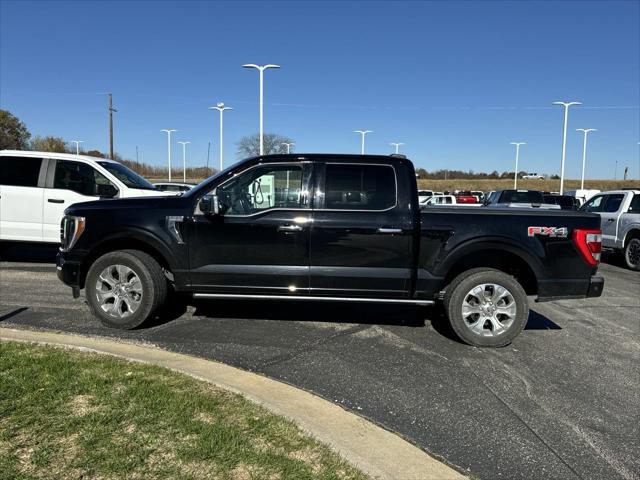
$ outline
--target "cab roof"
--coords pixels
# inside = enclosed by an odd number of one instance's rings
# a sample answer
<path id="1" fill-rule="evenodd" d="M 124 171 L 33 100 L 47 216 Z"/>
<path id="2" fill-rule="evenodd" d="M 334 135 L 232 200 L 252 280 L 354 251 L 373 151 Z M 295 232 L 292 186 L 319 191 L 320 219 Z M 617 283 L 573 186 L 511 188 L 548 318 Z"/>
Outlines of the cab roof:
<path id="1" fill-rule="evenodd" d="M 99 161 L 102 162 L 119 163 L 110 159 L 85 155 L 80 155 L 64 153 L 32 151 L 20 150 L 0 150 L 0 156 L 10 156 L 33 157 L 53 159 L 75 160 L 79 159 L 90 162 L 95 162 Z"/>

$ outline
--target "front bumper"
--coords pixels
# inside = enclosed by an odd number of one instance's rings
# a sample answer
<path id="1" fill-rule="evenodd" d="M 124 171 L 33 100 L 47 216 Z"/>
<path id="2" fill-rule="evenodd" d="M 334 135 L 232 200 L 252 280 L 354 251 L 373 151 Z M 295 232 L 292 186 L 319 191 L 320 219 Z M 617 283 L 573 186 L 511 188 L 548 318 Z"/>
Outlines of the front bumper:
<path id="1" fill-rule="evenodd" d="M 81 263 L 79 260 L 75 259 L 66 252 L 59 251 L 56 257 L 56 266 L 58 278 L 64 283 L 74 289 L 74 294 L 75 296 L 75 291 L 81 289 Z"/>

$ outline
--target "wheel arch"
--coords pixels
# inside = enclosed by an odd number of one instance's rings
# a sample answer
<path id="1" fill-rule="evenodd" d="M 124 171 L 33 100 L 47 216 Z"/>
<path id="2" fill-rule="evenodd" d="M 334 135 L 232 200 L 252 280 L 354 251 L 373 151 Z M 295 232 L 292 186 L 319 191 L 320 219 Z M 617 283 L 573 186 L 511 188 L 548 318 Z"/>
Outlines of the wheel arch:
<path id="1" fill-rule="evenodd" d="M 442 264 L 441 270 L 445 278 L 444 285 L 448 285 L 453 279 L 465 271 L 475 268 L 485 267 L 502 271 L 515 277 L 525 290 L 528 295 L 536 295 L 538 290 L 538 278 L 542 277 L 542 263 L 519 246 L 503 240 L 488 239 L 479 242 L 475 242 L 462 245 L 451 252 Z"/>
<path id="2" fill-rule="evenodd" d="M 634 238 L 640 238 L 640 225 L 633 225 L 626 233 L 623 242 L 623 248 L 625 248 L 630 240 Z"/>
<path id="3" fill-rule="evenodd" d="M 83 259 L 81 267 L 79 283 L 80 283 L 80 288 L 84 288 L 87 274 L 92 264 L 101 256 L 110 252 L 122 250 L 138 250 L 146 253 L 156 260 L 161 267 L 169 276 L 169 280 L 172 280 L 172 273 L 175 267 L 171 261 L 172 257 L 170 250 L 159 240 L 148 234 L 141 232 L 128 232 L 125 234 L 119 234 L 106 237 L 94 246 Z"/>

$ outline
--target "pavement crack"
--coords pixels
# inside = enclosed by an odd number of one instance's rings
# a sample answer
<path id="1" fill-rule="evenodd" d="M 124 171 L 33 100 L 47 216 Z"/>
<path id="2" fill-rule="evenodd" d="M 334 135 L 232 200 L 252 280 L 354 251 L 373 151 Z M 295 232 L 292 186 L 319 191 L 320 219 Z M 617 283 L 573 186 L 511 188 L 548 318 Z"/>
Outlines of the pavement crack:
<path id="1" fill-rule="evenodd" d="M 269 367 L 289 361 L 297 357 L 316 349 L 318 347 L 340 337 L 354 334 L 373 327 L 373 325 L 356 325 L 356 326 L 340 331 L 322 338 L 314 342 L 308 343 L 299 348 L 281 355 L 276 356 L 268 361 L 264 362 L 258 366 L 257 370 L 262 370 Z"/>

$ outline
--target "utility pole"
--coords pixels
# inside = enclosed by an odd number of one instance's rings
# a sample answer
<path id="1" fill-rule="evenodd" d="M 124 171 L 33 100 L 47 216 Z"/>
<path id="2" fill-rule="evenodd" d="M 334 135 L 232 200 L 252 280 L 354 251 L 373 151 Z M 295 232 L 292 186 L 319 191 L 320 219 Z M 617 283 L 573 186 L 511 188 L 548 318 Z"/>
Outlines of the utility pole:
<path id="1" fill-rule="evenodd" d="M 225 106 L 225 103 L 219 102 L 215 107 L 209 107 L 209 109 L 218 110 L 220 115 L 219 135 L 220 151 L 220 157 L 219 159 L 220 163 L 220 171 L 224 170 L 223 169 L 223 115 L 224 111 L 228 110 L 232 110 L 233 108 Z"/>
<path id="2" fill-rule="evenodd" d="M 615 162 L 614 179 L 615 180 L 617 180 L 617 171 L 618 165 L 618 161 L 616 158 Z"/>
<path id="3" fill-rule="evenodd" d="M 190 143 L 192 143 L 188 141 L 180 141 L 176 143 L 182 144 L 183 158 L 183 182 L 186 183 L 186 145 Z"/>
<path id="4" fill-rule="evenodd" d="M 521 145 L 525 145 L 527 143 L 523 142 L 511 142 L 511 144 L 516 146 L 515 170 L 514 179 L 514 189 L 517 189 L 518 167 L 519 159 L 519 150 Z"/>
<path id="5" fill-rule="evenodd" d="M 389 144 L 395 147 L 395 154 L 399 154 L 399 147 L 402 145 L 404 145 L 404 143 L 392 142 Z"/>
<path id="6" fill-rule="evenodd" d="M 211 145 L 211 141 L 208 142 L 207 157 L 207 161 L 206 165 L 207 171 L 207 176 L 209 173 L 209 163 L 210 153 Z"/>
<path id="7" fill-rule="evenodd" d="M 75 140 L 71 142 L 76 144 L 76 154 L 79 155 L 80 153 L 79 149 L 79 145 L 80 143 L 84 143 L 84 141 L 79 141 Z"/>
<path id="8" fill-rule="evenodd" d="M 296 144 L 294 143 L 283 142 L 282 145 L 285 145 L 287 148 L 287 154 L 290 154 L 290 147 Z"/>
<path id="9" fill-rule="evenodd" d="M 113 113 L 118 111 L 113 107 L 112 100 L 112 93 L 108 93 L 109 101 L 108 107 L 109 115 L 109 158 L 112 159 L 114 158 L 113 139 Z"/>
<path id="10" fill-rule="evenodd" d="M 264 104 L 264 71 L 267 69 L 274 68 L 278 69 L 281 67 L 279 65 L 271 64 L 263 65 L 249 64 L 245 64 L 241 66 L 244 68 L 254 68 L 259 71 L 259 138 L 260 148 L 259 152 L 261 156 L 264 155 L 264 124 L 263 120 Z"/>
<path id="11" fill-rule="evenodd" d="M 597 129 L 590 128 L 588 129 L 576 129 L 576 131 L 583 132 L 584 136 L 583 143 L 583 151 L 582 164 L 581 185 L 581 189 L 584 189 L 585 171 L 586 159 L 587 141 L 587 137 L 589 132 L 597 131 Z"/>
<path id="12" fill-rule="evenodd" d="M 553 102 L 554 105 L 560 105 L 564 107 L 564 123 L 563 130 L 562 153 L 561 161 L 560 184 L 560 194 L 562 195 L 564 191 L 564 175 L 566 155 L 566 143 L 568 120 L 568 115 L 569 107 L 575 105 L 582 105 L 581 102 L 559 102 Z"/>
<path id="13" fill-rule="evenodd" d="M 359 133 L 361 136 L 361 155 L 365 155 L 365 138 L 366 134 L 371 133 L 373 133 L 373 131 L 367 130 L 357 130 L 353 132 L 355 133 Z"/>
<path id="14" fill-rule="evenodd" d="M 136 144 L 136 163 L 139 163 L 139 158 L 138 147 Z"/>

